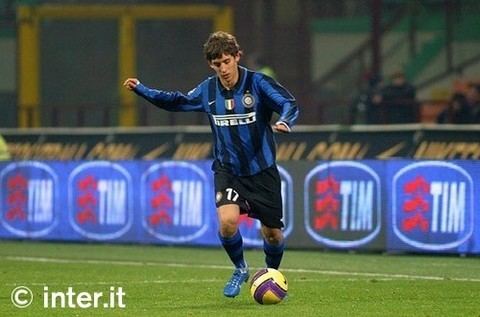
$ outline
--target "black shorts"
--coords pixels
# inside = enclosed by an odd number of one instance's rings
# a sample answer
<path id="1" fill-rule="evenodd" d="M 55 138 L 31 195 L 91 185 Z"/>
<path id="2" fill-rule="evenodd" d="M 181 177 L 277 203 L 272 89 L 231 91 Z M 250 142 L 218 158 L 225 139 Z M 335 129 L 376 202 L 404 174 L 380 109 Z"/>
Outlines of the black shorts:
<path id="1" fill-rule="evenodd" d="M 237 204 L 240 208 L 241 214 L 248 214 L 248 216 L 260 220 L 263 225 L 272 228 L 282 228 L 284 225 L 282 221 L 283 213 L 281 191 L 281 180 L 276 166 L 274 165 L 264 170 L 257 174 L 249 176 L 237 176 L 232 174 L 226 169 L 216 162 L 213 166 L 216 197 L 216 204 L 217 208 L 224 205 L 231 204 Z"/>

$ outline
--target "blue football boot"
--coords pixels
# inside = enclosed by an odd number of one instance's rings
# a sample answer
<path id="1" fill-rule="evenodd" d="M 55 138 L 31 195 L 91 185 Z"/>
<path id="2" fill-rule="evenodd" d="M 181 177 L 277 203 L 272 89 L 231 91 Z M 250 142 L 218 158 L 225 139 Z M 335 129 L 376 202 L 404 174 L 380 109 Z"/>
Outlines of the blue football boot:
<path id="1" fill-rule="evenodd" d="M 240 291 L 242 284 L 248 282 L 249 276 L 248 267 L 244 267 L 246 268 L 238 268 L 234 271 L 232 276 L 228 282 L 226 284 L 224 288 L 224 295 L 227 297 L 233 297 L 237 296 L 240 292 Z"/>

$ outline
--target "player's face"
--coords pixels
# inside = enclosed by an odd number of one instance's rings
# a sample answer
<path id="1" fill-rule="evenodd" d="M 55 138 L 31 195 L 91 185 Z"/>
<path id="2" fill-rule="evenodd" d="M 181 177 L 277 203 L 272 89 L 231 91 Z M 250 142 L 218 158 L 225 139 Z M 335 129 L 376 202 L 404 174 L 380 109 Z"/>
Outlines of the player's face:
<path id="1" fill-rule="evenodd" d="M 223 54 L 222 56 L 216 59 L 212 60 L 209 64 L 211 68 L 215 71 L 221 82 L 223 86 L 230 89 L 234 87 L 238 80 L 239 75 L 238 70 L 238 63 L 240 59 L 240 55 L 227 55 Z"/>

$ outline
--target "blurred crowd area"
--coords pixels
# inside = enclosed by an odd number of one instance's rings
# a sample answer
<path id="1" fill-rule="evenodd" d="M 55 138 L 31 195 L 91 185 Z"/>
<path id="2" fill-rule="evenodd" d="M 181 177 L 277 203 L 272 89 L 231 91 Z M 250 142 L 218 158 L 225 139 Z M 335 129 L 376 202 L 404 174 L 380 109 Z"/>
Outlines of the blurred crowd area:
<path id="1" fill-rule="evenodd" d="M 38 105 L 22 105 L 20 84 L 23 75 L 19 71 L 19 47 L 18 38 L 20 27 L 30 21 L 18 17 L 18 6 L 73 5 L 168 5 L 185 6 L 186 10 L 195 10 L 202 5 L 231 8 L 234 32 L 244 51 L 242 64 L 270 75 L 292 91 L 302 109 L 299 124 L 385 124 L 422 122 L 427 123 L 479 123 L 478 86 L 480 79 L 480 1 L 474 0 L 187 0 L 166 1 L 156 0 L 0 0 L 0 112 L 0 127 L 20 126 L 19 117 L 24 111 L 38 111 L 40 126 L 116 126 L 120 124 L 122 97 L 120 71 L 119 23 L 113 18 L 101 18 L 64 19 L 45 18 L 39 21 L 39 70 Z M 206 19 L 170 19 L 144 19 L 135 21 L 135 74 L 147 85 L 164 89 L 187 92 L 211 72 L 202 56 L 202 45 L 209 33 L 214 30 L 214 21 Z M 142 100 L 134 100 L 137 117 L 136 126 L 208 124 L 206 118 L 200 114 L 162 113 Z"/>
<path id="2" fill-rule="evenodd" d="M 379 75 L 365 74 L 364 88 L 352 101 L 350 112 L 349 124 L 385 124 L 418 123 L 425 122 L 443 124 L 480 124 L 480 81 L 467 80 L 460 77 L 453 81 L 448 98 L 437 101 L 435 108 L 431 113 L 426 114 L 425 109 L 428 105 L 422 105 L 422 101 L 416 97 L 416 87 L 408 82 L 403 71 L 399 70 L 391 75 L 387 82 Z"/>

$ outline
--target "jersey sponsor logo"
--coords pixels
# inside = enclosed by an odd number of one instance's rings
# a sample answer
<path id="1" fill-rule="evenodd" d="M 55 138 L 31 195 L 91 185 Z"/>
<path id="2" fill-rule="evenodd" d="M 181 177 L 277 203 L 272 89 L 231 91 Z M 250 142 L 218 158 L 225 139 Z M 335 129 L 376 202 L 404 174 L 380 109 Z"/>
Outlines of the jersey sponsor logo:
<path id="1" fill-rule="evenodd" d="M 281 190 L 283 210 L 283 217 L 282 221 L 284 224 L 283 233 L 284 237 L 288 237 L 292 231 L 294 223 L 293 218 L 294 207 L 293 190 L 293 183 L 292 178 L 286 169 L 282 168 L 281 166 L 277 166 L 281 180 Z M 261 225 L 260 221 L 249 217 L 243 214 L 240 218 L 240 229 L 242 233 L 243 240 L 247 245 L 258 246 L 263 246 L 263 239 L 260 231 Z"/>
<path id="2" fill-rule="evenodd" d="M 151 235 L 160 240 L 180 243 L 194 240 L 200 237 L 207 231 L 210 220 L 208 210 L 213 209 L 208 199 L 212 185 L 203 170 L 195 165 L 187 162 L 164 162 L 159 164 L 152 165 L 141 177 L 141 193 L 142 225 Z"/>
<path id="3" fill-rule="evenodd" d="M 38 162 L 24 161 L 26 162 L 12 163 L 6 166 L 0 174 L 0 211 L 1 223 L 5 229 L 17 236 L 22 237 L 36 238 L 48 235 L 55 227 L 59 221 L 58 184 L 58 176 L 48 165 Z"/>
<path id="4" fill-rule="evenodd" d="M 430 161 L 410 164 L 401 169 L 394 175 L 392 183 L 393 188 L 392 199 L 392 224 L 395 235 L 405 243 L 420 249 L 431 250 L 445 250 L 459 246 L 470 238 L 473 233 L 474 214 L 473 201 L 473 181 L 470 175 L 462 168 L 452 163 L 447 162 Z"/>
<path id="5" fill-rule="evenodd" d="M 213 119 L 214 122 L 216 126 L 232 126 L 247 125 L 256 122 L 256 113 L 254 112 L 249 112 L 251 113 L 241 114 L 218 115 L 212 115 Z"/>
<path id="6" fill-rule="evenodd" d="M 360 246 L 369 243 L 379 234 L 381 228 L 380 179 L 376 172 L 367 165 L 355 162 L 339 161 L 319 165 L 308 173 L 304 184 L 305 196 L 305 226 L 308 233 L 313 239 L 328 246 L 340 248 L 348 248 Z"/>
<path id="7" fill-rule="evenodd" d="M 127 171 L 121 166 L 115 163 L 98 161 L 99 162 L 91 162 L 79 165 L 72 171 L 68 179 L 68 191 L 69 219 L 70 223 L 76 232 L 85 237 L 97 240 L 106 240 L 117 239 L 123 235 L 131 228 L 133 221 L 133 189 L 131 177 Z"/>

